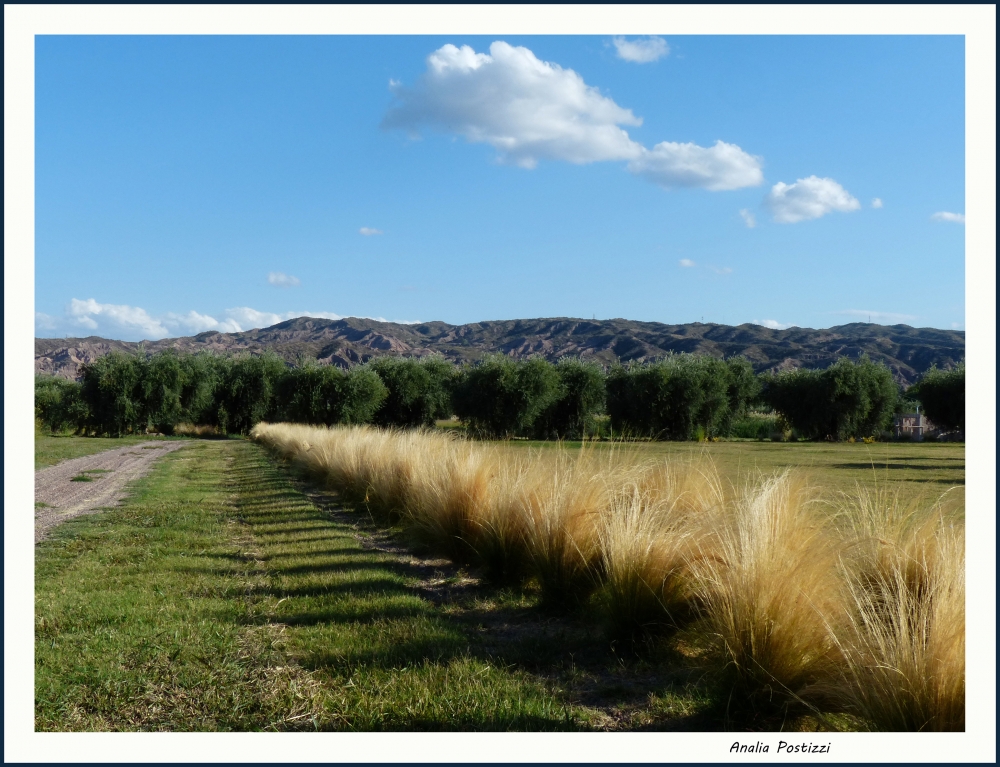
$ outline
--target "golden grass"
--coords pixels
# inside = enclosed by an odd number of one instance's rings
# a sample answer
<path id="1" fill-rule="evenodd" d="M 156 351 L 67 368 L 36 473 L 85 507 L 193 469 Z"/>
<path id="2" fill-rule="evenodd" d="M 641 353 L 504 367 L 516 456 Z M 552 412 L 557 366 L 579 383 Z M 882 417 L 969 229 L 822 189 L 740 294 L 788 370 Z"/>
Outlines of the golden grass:
<path id="1" fill-rule="evenodd" d="M 858 492 L 826 504 L 800 478 L 787 472 L 752 478 L 739 488 L 725 486 L 711 463 L 654 461 L 627 450 L 514 450 L 501 445 L 470 442 L 442 432 L 260 424 L 251 436 L 345 497 L 408 529 L 419 541 L 459 561 L 480 567 L 487 579 L 516 584 L 535 582 L 545 605 L 556 608 L 579 606 L 595 595 L 614 633 L 621 635 L 684 628 L 706 648 L 728 701 L 755 709 L 796 704 L 822 711 L 847 711 L 881 730 L 964 729 L 964 523 L 946 497 L 932 503 L 902 502 L 898 494 Z"/>

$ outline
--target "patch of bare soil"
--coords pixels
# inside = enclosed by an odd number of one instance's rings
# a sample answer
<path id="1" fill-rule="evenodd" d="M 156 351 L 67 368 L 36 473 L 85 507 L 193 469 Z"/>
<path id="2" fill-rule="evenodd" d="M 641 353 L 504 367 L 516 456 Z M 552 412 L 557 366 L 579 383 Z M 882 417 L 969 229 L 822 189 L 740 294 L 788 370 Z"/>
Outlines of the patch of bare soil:
<path id="1" fill-rule="evenodd" d="M 158 457 L 183 447 L 186 443 L 179 441 L 158 441 L 132 445 L 66 461 L 35 471 L 35 544 L 44 539 L 53 527 L 68 519 L 116 505 L 125 497 L 128 483 L 147 474 Z"/>

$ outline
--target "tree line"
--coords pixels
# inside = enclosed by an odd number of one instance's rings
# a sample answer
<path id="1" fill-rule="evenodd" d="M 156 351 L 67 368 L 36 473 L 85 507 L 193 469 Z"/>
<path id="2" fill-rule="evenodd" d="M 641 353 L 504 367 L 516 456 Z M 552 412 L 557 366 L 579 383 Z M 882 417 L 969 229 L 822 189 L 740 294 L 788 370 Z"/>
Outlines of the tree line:
<path id="1" fill-rule="evenodd" d="M 705 355 L 675 354 L 658 361 L 613 365 L 608 371 L 593 362 L 567 358 L 553 364 L 539 357 L 519 360 L 493 353 L 474 365 L 454 365 L 439 357 L 377 359 L 347 370 L 310 361 L 291 367 L 272 352 L 223 356 L 203 352 L 189 356 L 168 349 L 151 356 L 113 352 L 83 366 L 79 382 L 38 375 L 35 390 L 36 419 L 53 432 L 69 431 L 115 436 L 151 429 L 169 435 L 181 422 L 215 427 L 220 433 L 247 433 L 260 421 L 285 421 L 314 424 L 371 424 L 396 427 L 420 427 L 457 415 L 474 437 L 493 438 L 576 439 L 595 436 L 681 440 L 732 436 L 751 411 L 773 413 L 802 439 L 841 439 L 873 436 L 888 428 L 895 412 L 918 400 L 930 420 L 948 430 L 964 429 L 964 364 L 950 371 L 931 370 L 904 394 L 886 366 L 863 357 L 856 361 L 844 358 L 824 370 L 796 370 L 755 375 L 750 362 L 741 356 L 724 360 Z"/>

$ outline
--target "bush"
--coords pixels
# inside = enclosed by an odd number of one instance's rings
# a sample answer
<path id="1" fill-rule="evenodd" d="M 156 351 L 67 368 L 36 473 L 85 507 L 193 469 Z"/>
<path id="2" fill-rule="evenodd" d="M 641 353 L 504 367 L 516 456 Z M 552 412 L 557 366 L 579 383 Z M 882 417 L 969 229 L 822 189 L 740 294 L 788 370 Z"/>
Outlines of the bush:
<path id="1" fill-rule="evenodd" d="M 440 358 L 429 358 L 421 359 L 384 357 L 370 362 L 367 367 L 378 375 L 387 390 L 387 395 L 374 416 L 374 423 L 383 426 L 412 427 L 433 425 L 436 419 L 451 417 L 450 383 L 456 368 L 450 363 Z"/>
<path id="2" fill-rule="evenodd" d="M 539 357 L 517 362 L 503 355 L 491 353 L 478 364 L 464 369 L 455 382 L 452 399 L 456 415 L 467 423 L 470 433 L 489 438 L 508 438 L 529 433 L 539 415 L 558 399 L 560 391 L 560 378 L 552 364 Z"/>
<path id="3" fill-rule="evenodd" d="M 347 373 L 334 366 L 321 366 L 313 362 L 286 372 L 281 379 L 278 392 L 280 406 L 276 408 L 276 415 L 285 420 L 299 423 L 332 425 L 337 424 L 369 424 L 388 394 L 386 387 L 374 371 L 364 368 L 355 368 Z"/>
<path id="4" fill-rule="evenodd" d="M 146 429 L 148 423 L 144 387 L 146 360 L 140 355 L 114 351 L 81 367 L 81 397 L 88 409 L 87 426 L 98 434 L 117 436 Z"/>
<path id="5" fill-rule="evenodd" d="M 919 401 L 927 418 L 935 425 L 947 431 L 965 431 L 965 391 L 964 362 L 951 371 L 943 371 L 934 366 L 913 386 L 907 390 L 906 396 Z"/>
<path id="6" fill-rule="evenodd" d="M 159 433 L 172 434 L 175 425 L 184 419 L 182 396 L 186 376 L 181 360 L 176 351 L 171 349 L 152 356 L 143 367 L 142 395 L 148 420 Z"/>
<path id="7" fill-rule="evenodd" d="M 864 356 L 855 363 L 844 357 L 823 371 L 801 369 L 763 377 L 762 401 L 778 413 L 805 439 L 841 439 L 869 437 L 878 434 L 890 424 L 898 396 L 898 389 L 889 370 L 881 363 L 875 364 Z"/>
<path id="8" fill-rule="evenodd" d="M 612 368 L 607 379 L 607 408 L 613 431 L 619 434 L 660 439 L 689 440 L 699 433 L 706 437 L 719 436 L 724 430 L 731 411 L 729 386 L 734 385 L 734 397 L 741 398 L 742 382 L 733 382 L 727 362 L 713 357 L 679 354 L 654 363 L 619 365 Z"/>
<path id="9" fill-rule="evenodd" d="M 35 376 L 35 419 L 53 434 L 69 431 L 79 431 L 85 427 L 89 411 L 81 396 L 81 386 L 77 382 L 51 376 Z"/>
<path id="10" fill-rule="evenodd" d="M 259 422 L 272 419 L 276 413 L 277 400 L 276 395 L 278 385 L 287 370 L 285 362 L 270 351 L 259 355 L 245 355 L 231 359 L 224 369 L 224 373 L 217 391 L 217 407 L 214 414 L 217 426 L 225 433 L 233 432 L 246 434 Z"/>
<path id="11" fill-rule="evenodd" d="M 598 432 L 598 426 L 595 417 L 604 411 L 606 394 L 604 370 L 596 363 L 563 357 L 554 367 L 559 380 L 558 397 L 538 417 L 532 427 L 536 438 L 580 439 Z"/>

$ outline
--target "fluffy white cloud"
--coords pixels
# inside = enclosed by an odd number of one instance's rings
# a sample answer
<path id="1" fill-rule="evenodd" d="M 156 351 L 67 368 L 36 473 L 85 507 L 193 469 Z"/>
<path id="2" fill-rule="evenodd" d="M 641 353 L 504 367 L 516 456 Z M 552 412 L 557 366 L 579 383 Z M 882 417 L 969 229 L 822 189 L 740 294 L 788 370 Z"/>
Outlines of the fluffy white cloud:
<path id="1" fill-rule="evenodd" d="M 225 319 L 220 321 L 208 315 L 201 314 L 193 310 L 185 314 L 167 313 L 162 320 L 163 324 L 170 328 L 172 333 L 181 333 L 196 334 L 212 330 L 224 332 L 234 332 L 239 330 L 238 326 L 230 320 Z"/>
<path id="2" fill-rule="evenodd" d="M 688 268 L 693 267 L 696 265 L 694 261 L 689 259 L 680 259 L 679 264 L 683 267 Z"/>
<path id="3" fill-rule="evenodd" d="M 883 201 L 879 198 L 874 198 L 871 202 L 871 207 L 874 209 L 881 209 L 883 206 Z"/>
<path id="4" fill-rule="evenodd" d="M 732 190 L 749 186 L 757 186 L 763 182 L 760 158 L 748 154 L 736 145 L 718 141 L 711 147 L 702 147 L 692 143 L 660 142 L 651 151 L 643 148 L 638 157 L 629 163 L 628 170 L 664 187 L 699 187 L 714 191 Z"/>
<path id="5" fill-rule="evenodd" d="M 382 231 L 374 228 L 364 227 L 359 228 L 359 233 L 365 236 L 379 235 L 383 233 Z"/>
<path id="6" fill-rule="evenodd" d="M 741 209 L 739 212 L 741 217 L 748 228 L 755 228 L 756 224 L 756 220 L 753 214 L 747 209 Z"/>
<path id="7" fill-rule="evenodd" d="M 623 37 L 615 37 L 612 41 L 616 49 L 618 57 L 624 60 L 637 63 L 647 63 L 655 61 L 669 54 L 670 49 L 666 41 L 662 38 L 654 36 L 629 40 Z"/>
<path id="8" fill-rule="evenodd" d="M 934 213 L 931 217 L 932 220 L 939 221 L 965 224 L 965 215 L 957 213 L 941 211 Z"/>
<path id="9" fill-rule="evenodd" d="M 491 44 L 489 54 L 477 53 L 469 46 L 445 45 L 427 57 L 427 70 L 412 90 L 394 82 L 389 85 L 399 102 L 389 110 L 382 125 L 414 131 L 421 125 L 431 125 L 463 136 L 470 142 L 487 143 L 497 149 L 501 159 L 530 169 L 541 159 L 555 159 L 579 164 L 605 160 L 630 160 L 640 155 L 642 146 L 632 141 L 621 125 L 638 126 L 643 121 L 586 83 L 576 72 L 539 59 L 528 49 L 497 41 Z"/>
<path id="10" fill-rule="evenodd" d="M 497 149 L 500 160 L 531 169 L 544 159 L 582 164 L 600 161 L 628 161 L 628 171 L 666 187 L 698 187 L 716 191 L 759 185 L 763 180 L 760 159 L 743 151 L 738 145 L 718 141 L 711 148 L 689 143 L 662 142 L 649 149 L 631 139 L 623 126 L 640 126 L 643 120 L 584 82 L 576 72 L 538 59 L 529 49 L 495 41 L 487 53 L 476 53 L 470 46 L 445 45 L 427 57 L 427 70 L 412 89 L 390 80 L 390 88 L 398 101 L 385 115 L 383 127 L 415 131 L 425 124 L 465 137 L 468 142 L 486 143 Z"/>
<path id="11" fill-rule="evenodd" d="M 143 338 L 156 339 L 169 335 L 167 328 L 160 321 L 153 318 L 142 308 L 125 305 L 102 304 L 93 299 L 82 300 L 73 298 L 65 311 L 71 323 L 95 331 L 100 324 L 115 330 L 142 334 Z"/>
<path id="12" fill-rule="evenodd" d="M 780 223 L 791 223 L 818 218 L 833 211 L 847 212 L 860 209 L 860 202 L 848 193 L 841 185 L 831 178 L 820 178 L 815 175 L 799 180 L 790 185 L 779 181 L 765 198 L 765 203 L 774 215 L 774 220 Z"/>
<path id="13" fill-rule="evenodd" d="M 297 277 L 279 272 L 270 272 L 267 279 L 270 284 L 279 287 L 292 287 L 301 285 L 300 281 Z"/>
<path id="14" fill-rule="evenodd" d="M 751 323 L 772 329 L 781 330 L 786 329 L 793 326 L 791 324 L 781 323 L 772 319 L 766 319 L 762 320 L 752 320 Z"/>
<path id="15" fill-rule="evenodd" d="M 835 312 L 835 314 L 850 316 L 870 322 L 896 324 L 917 320 L 918 316 L 908 314 L 854 309 L 849 309 Z"/>

